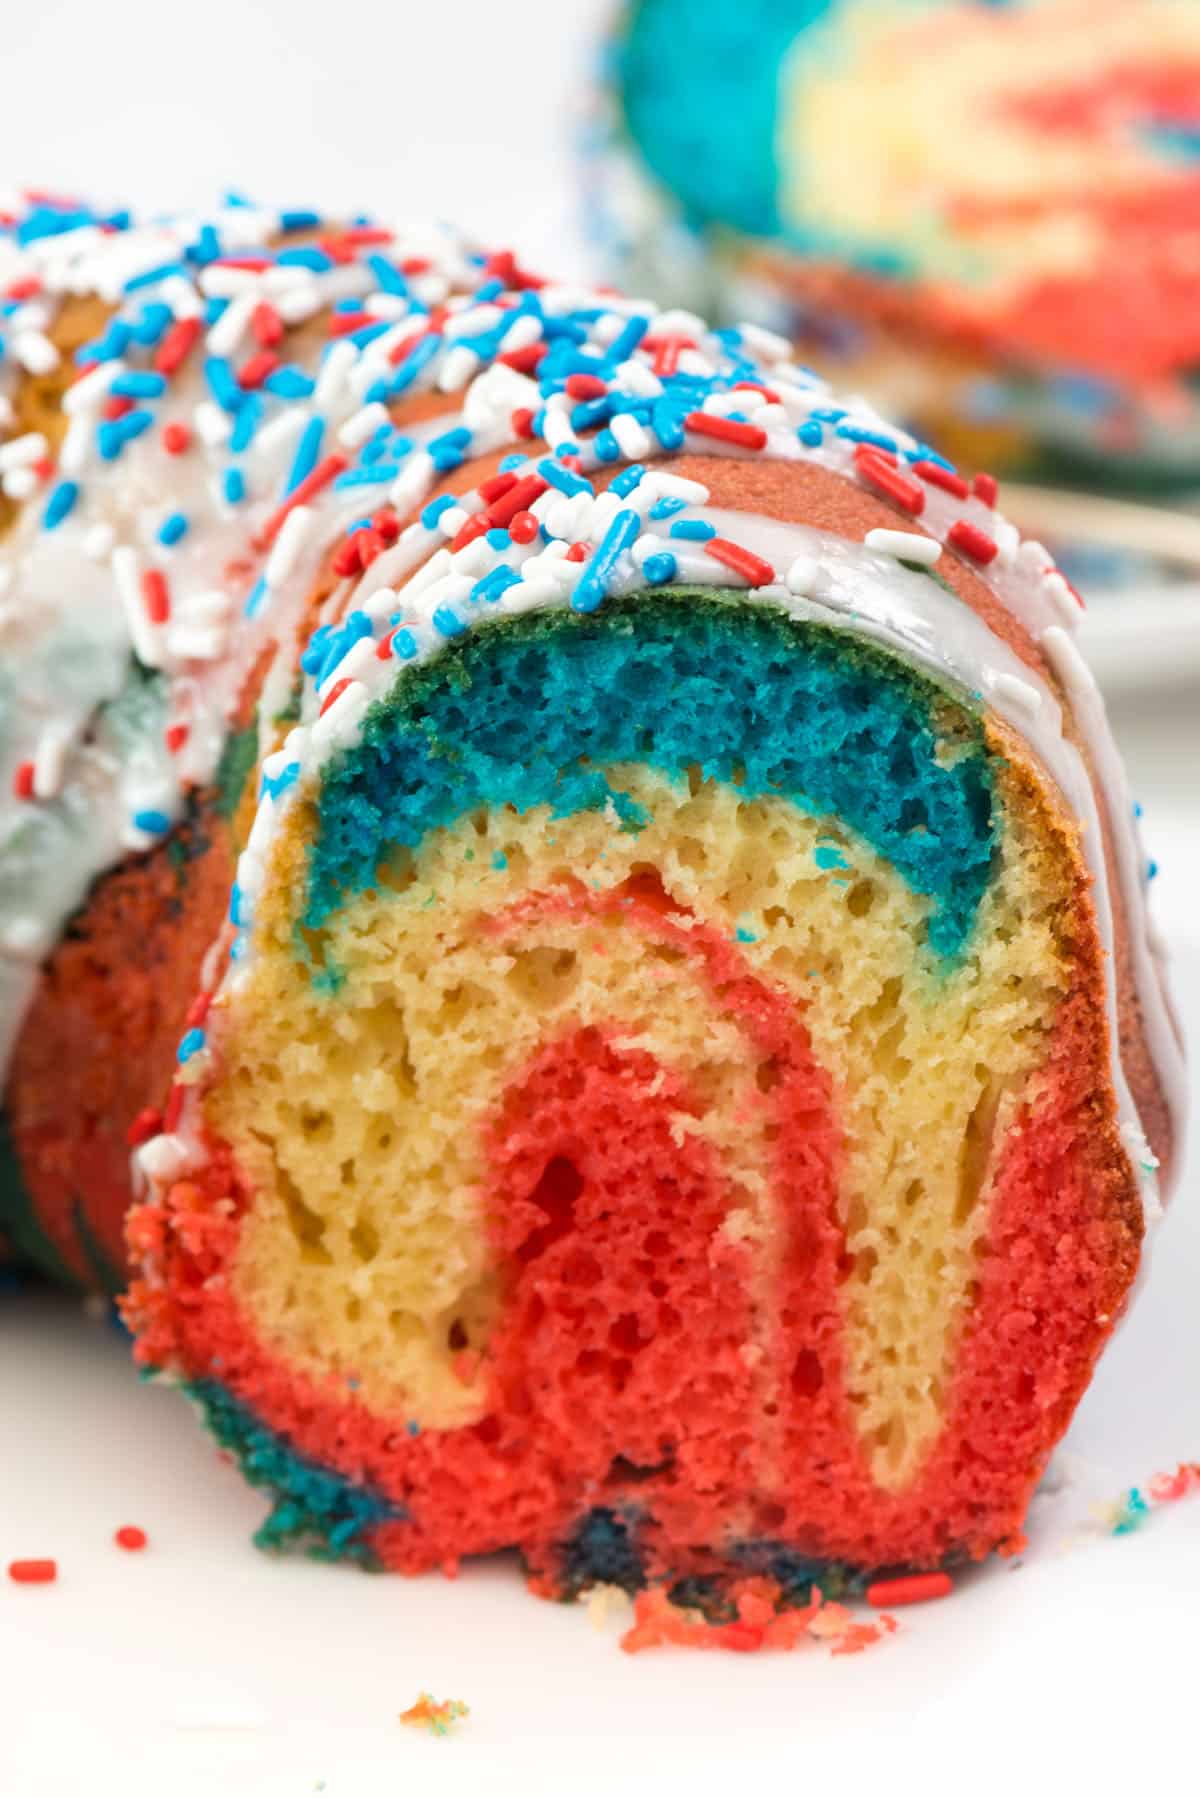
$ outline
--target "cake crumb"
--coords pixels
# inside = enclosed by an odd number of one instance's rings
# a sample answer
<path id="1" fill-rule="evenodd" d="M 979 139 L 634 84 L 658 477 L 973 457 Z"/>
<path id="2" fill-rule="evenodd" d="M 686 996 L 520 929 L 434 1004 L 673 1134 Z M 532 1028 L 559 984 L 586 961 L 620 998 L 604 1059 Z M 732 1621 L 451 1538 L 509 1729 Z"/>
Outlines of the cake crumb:
<path id="1" fill-rule="evenodd" d="M 457 1723 L 469 1715 L 469 1705 L 457 1699 L 437 1701 L 428 1692 L 422 1692 L 415 1703 L 400 1715 L 401 1724 L 416 1728 L 424 1727 L 431 1735 L 444 1736 L 449 1734 Z"/>

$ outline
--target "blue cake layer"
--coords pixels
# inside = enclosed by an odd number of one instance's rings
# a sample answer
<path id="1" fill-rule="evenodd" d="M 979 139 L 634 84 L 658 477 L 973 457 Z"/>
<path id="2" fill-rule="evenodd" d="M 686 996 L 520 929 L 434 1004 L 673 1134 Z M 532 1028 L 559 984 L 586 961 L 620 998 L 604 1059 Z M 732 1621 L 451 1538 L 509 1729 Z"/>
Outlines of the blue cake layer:
<path id="1" fill-rule="evenodd" d="M 636 761 L 678 778 L 697 765 L 706 777 L 736 784 L 743 797 L 778 794 L 816 816 L 837 816 L 858 831 L 917 891 L 935 900 L 928 941 L 941 956 L 961 953 L 989 876 L 993 837 L 991 775 L 981 730 L 941 761 L 930 713 L 938 689 L 881 653 L 825 627 L 802 625 L 704 589 L 633 597 L 586 618 L 566 610 L 479 627 L 426 666 L 411 671 L 367 717 L 360 746 L 333 759 L 322 788 L 304 926 L 318 930 L 348 896 L 371 885 L 391 846 L 415 846 L 428 833 L 479 807 L 510 804 L 520 812 L 547 803 L 557 817 L 614 803 L 628 828 L 638 828 L 637 807 L 605 777 L 612 764 Z"/>

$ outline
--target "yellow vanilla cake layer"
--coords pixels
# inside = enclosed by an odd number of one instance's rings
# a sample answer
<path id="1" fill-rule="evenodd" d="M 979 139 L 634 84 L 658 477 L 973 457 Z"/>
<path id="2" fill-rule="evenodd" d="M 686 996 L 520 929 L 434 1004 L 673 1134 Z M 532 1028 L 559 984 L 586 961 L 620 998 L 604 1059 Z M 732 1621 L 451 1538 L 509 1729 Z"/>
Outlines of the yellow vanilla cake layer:
<path id="1" fill-rule="evenodd" d="M 877 1480 L 897 1489 L 911 1477 L 940 1427 L 944 1375 L 972 1292 L 996 1144 L 1040 1064 L 1068 968 L 1057 934 L 1069 850 L 1027 807 L 1004 802 L 1013 777 L 997 762 L 997 865 L 961 962 L 947 963 L 925 947 L 930 904 L 845 825 L 693 775 L 685 785 L 637 764 L 608 771 L 650 819 L 636 832 L 598 811 L 554 819 L 547 808 L 475 812 L 404 852 L 307 942 L 306 955 L 338 976 L 334 993 L 297 952 L 295 926 L 315 808 L 298 805 L 279 844 L 254 933 L 254 954 L 220 1029 L 224 1076 L 206 1106 L 255 1190 L 232 1275 L 234 1294 L 264 1340 L 302 1370 L 350 1383 L 366 1403 L 436 1430 L 477 1420 L 486 1402 L 486 1371 L 463 1374 L 462 1349 L 483 1350 L 500 1297 L 481 1218 L 484 1132 L 504 1092 L 545 1042 L 596 1025 L 684 1075 L 704 1115 L 678 1114 L 678 1130 L 704 1133 L 729 1184 L 728 1232 L 753 1248 L 755 1310 L 770 1337 L 775 1235 L 766 1086 L 747 1036 L 706 991 L 702 960 L 667 952 L 623 913 L 533 916 L 489 932 L 479 921 L 577 876 L 598 894 L 650 869 L 696 920 L 734 939 L 749 970 L 790 996 L 829 1077 L 845 1143 L 838 1205 L 853 1266 L 843 1286 L 848 1389 Z"/>

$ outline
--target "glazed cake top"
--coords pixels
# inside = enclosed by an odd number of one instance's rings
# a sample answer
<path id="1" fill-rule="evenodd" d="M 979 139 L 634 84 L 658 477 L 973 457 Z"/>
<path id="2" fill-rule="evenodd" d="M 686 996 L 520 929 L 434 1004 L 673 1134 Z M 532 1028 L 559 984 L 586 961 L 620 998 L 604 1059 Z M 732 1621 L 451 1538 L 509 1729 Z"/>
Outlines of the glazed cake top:
<path id="1" fill-rule="evenodd" d="M 212 777 L 250 671 L 279 642 L 286 684 L 295 636 L 330 549 L 341 585 L 306 655 L 303 720 L 281 763 L 269 765 L 261 813 L 234 899 L 249 914 L 277 802 L 329 754 L 351 742 L 373 697 L 464 631 L 504 614 L 562 604 L 585 612 L 635 585 L 712 583 L 885 638 L 1009 720 L 1057 782 L 1084 828 L 1102 934 L 1113 930 L 1090 772 L 1064 735 L 1060 696 L 965 604 L 924 573 L 941 544 L 972 568 L 1040 650 L 1069 698 L 1110 814 L 1141 1007 L 1169 1103 L 1178 1091 L 1178 1047 L 1164 1005 L 1145 906 L 1146 865 L 1096 692 L 1071 640 L 1080 603 L 1042 545 L 1024 542 L 995 509 L 995 482 L 967 481 L 934 452 L 790 362 L 787 343 L 753 327 L 714 331 L 693 315 L 531 275 L 509 252 L 483 253 L 443 226 L 356 223 L 325 230 L 313 212 L 273 213 L 232 201 L 212 215 L 137 220 L 35 195 L 1 215 L 0 270 L 10 434 L 0 451 L 0 484 L 16 506 L 0 580 L 0 1012 L 14 1033 L 41 959 L 97 874 L 166 837 L 192 789 Z M 854 546 L 819 531 L 783 539 L 749 511 L 705 517 L 706 487 L 655 467 L 681 453 L 816 467 L 887 500 L 898 525 Z M 65 432 L 22 429 L 32 388 L 58 381 Z M 63 370 L 59 342 L 69 312 L 92 295 L 98 329 Z M 504 452 L 494 473 L 469 494 L 429 496 L 464 463 Z M 1125 1094 L 1127 1142 L 1149 1181 L 1153 1163 Z"/>

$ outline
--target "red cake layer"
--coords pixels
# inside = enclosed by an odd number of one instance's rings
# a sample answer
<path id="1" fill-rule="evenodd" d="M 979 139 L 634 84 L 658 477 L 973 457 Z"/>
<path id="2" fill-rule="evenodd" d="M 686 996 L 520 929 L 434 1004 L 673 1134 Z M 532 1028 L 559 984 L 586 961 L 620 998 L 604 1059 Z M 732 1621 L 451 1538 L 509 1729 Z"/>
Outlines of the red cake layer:
<path id="1" fill-rule="evenodd" d="M 1110 1332 L 1129 1271 L 1085 1096 L 1095 1079 L 1082 1001 L 1062 1005 L 1039 1101 L 1009 1134 L 993 1193 L 973 1312 L 952 1355 L 944 1428 L 916 1481 L 896 1495 L 876 1486 L 843 1384 L 845 1346 L 838 1287 L 848 1268 L 834 1208 L 839 1144 L 836 1104 L 789 997 L 766 985 L 722 935 L 685 916 L 653 883 L 632 882 L 623 895 L 627 926 L 689 958 L 717 1013 L 739 1024 L 752 1062 L 769 1070 L 761 1117 L 774 1126 L 774 1191 L 785 1231 L 766 1279 L 768 1335 L 750 1307 L 765 1286 L 752 1249 L 721 1234 L 731 1195 L 708 1142 L 672 1127 L 673 1115 L 699 1109 L 683 1075 L 600 1029 L 574 1030 L 544 1046 L 505 1092 L 486 1131 L 486 1223 L 505 1277 L 502 1307 L 487 1349 L 488 1412 L 470 1429 L 409 1435 L 405 1417 L 376 1417 L 332 1378 L 322 1383 L 286 1367 L 218 1280 L 237 1248 L 238 1220 L 208 1207 L 241 1187 L 225 1150 L 195 1186 L 173 1191 L 174 1239 L 162 1211 L 147 1207 L 133 1219 L 134 1244 L 168 1267 L 168 1291 L 136 1290 L 142 1359 L 217 1380 L 299 1452 L 403 1504 L 408 1520 L 376 1526 L 371 1542 L 385 1564 L 411 1572 L 516 1543 L 550 1586 L 571 1532 L 597 1504 L 634 1514 L 647 1575 L 709 1570 L 726 1545 L 766 1540 L 859 1566 L 932 1565 L 955 1551 L 979 1556 L 1017 1536 L 1030 1492 Z M 615 898 L 575 887 L 530 897 L 484 927 L 502 938 L 542 914 L 611 914 Z"/>

